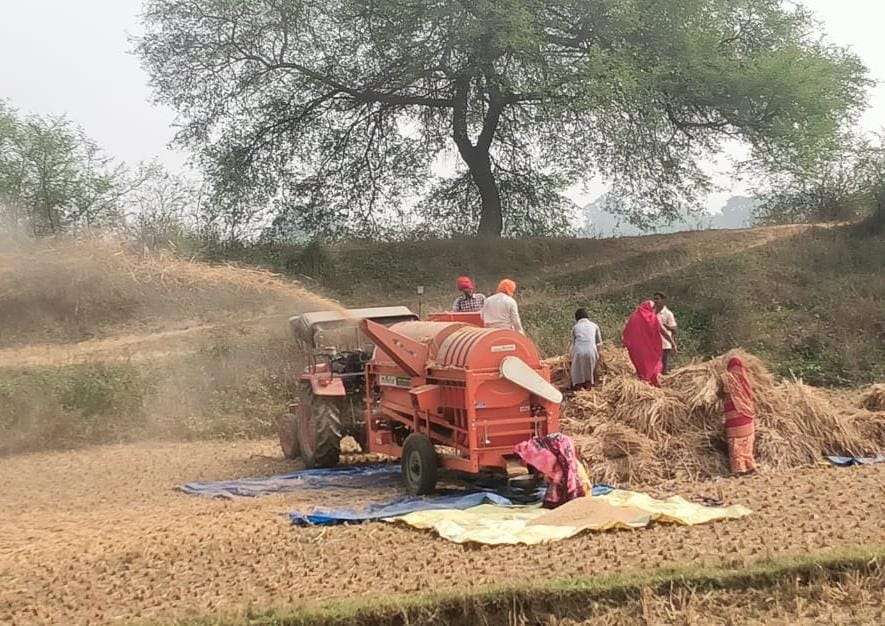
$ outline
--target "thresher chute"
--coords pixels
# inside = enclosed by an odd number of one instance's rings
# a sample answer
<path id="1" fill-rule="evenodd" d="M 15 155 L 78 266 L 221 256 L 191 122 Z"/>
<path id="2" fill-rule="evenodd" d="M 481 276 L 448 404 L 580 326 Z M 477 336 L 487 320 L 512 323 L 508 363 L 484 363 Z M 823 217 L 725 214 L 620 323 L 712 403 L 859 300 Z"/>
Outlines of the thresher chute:
<path id="1" fill-rule="evenodd" d="M 563 396 L 561 392 L 518 357 L 504 357 L 500 369 L 502 377 L 538 396 L 552 403 L 558 404 L 562 402 Z"/>

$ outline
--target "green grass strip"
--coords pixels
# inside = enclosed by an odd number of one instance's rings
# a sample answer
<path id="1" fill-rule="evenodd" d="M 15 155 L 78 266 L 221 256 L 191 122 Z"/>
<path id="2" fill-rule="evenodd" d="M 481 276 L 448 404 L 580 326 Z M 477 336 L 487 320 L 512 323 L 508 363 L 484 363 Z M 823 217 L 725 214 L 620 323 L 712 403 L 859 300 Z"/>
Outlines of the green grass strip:
<path id="1" fill-rule="evenodd" d="M 735 590 L 767 587 L 789 579 L 806 579 L 852 571 L 871 571 L 885 566 L 885 544 L 868 546 L 860 546 L 808 554 L 780 556 L 756 562 L 744 567 L 683 565 L 638 571 L 634 570 L 607 575 L 531 581 L 515 584 L 492 585 L 464 592 L 452 591 L 430 592 L 383 596 L 383 587 L 378 589 L 379 597 L 331 599 L 297 608 L 250 611 L 244 616 L 195 618 L 174 622 L 180 626 L 228 626 L 243 624 L 254 626 L 323 626 L 440 623 L 506 623 L 506 613 L 516 606 L 526 613 L 534 611 L 553 612 L 557 606 L 579 603 L 585 606 L 592 601 L 625 600 L 636 596 L 643 589 L 664 590 L 682 586 L 708 590 Z"/>

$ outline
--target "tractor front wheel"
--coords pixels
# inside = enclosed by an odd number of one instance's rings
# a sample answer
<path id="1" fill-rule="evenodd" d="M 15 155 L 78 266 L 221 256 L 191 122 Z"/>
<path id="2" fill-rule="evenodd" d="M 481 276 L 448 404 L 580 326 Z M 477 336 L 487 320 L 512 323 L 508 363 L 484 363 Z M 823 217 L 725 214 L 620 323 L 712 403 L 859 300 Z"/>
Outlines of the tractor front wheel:
<path id="1" fill-rule="evenodd" d="M 338 464 L 340 452 L 340 442 L 342 437 L 341 410 L 339 401 L 335 398 L 327 398 L 314 396 L 302 404 L 303 408 L 299 417 L 299 424 L 298 441 L 302 458 L 307 468 L 326 468 L 333 467 Z"/>
<path id="2" fill-rule="evenodd" d="M 438 462 L 436 452 L 432 443 L 426 435 L 418 433 L 412 433 L 404 441 L 401 461 L 402 465 L 402 473 L 407 490 L 411 495 L 427 495 L 434 491 L 438 478 Z"/>
<path id="3" fill-rule="evenodd" d="M 298 457 L 300 453 L 298 438 L 298 418 L 291 413 L 285 413 L 277 419 L 277 431 L 284 458 L 289 459 L 294 459 Z"/>

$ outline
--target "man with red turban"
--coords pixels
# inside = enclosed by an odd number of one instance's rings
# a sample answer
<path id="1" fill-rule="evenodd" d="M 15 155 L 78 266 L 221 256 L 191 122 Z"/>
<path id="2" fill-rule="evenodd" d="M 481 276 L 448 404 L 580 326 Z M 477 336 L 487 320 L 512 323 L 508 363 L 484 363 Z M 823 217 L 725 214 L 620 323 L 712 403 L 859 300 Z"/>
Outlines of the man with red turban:
<path id="1" fill-rule="evenodd" d="M 454 301 L 452 309 L 454 313 L 480 312 L 486 299 L 484 295 L 475 291 L 475 285 L 472 279 L 467 276 L 460 276 L 456 282 L 457 289 L 463 294 Z"/>
<path id="2" fill-rule="evenodd" d="M 482 317 L 485 326 L 491 328 L 500 328 L 514 330 L 524 334 L 517 303 L 514 298 L 517 286 L 513 280 L 505 279 L 499 283 L 496 294 L 486 299 L 482 311 Z"/>

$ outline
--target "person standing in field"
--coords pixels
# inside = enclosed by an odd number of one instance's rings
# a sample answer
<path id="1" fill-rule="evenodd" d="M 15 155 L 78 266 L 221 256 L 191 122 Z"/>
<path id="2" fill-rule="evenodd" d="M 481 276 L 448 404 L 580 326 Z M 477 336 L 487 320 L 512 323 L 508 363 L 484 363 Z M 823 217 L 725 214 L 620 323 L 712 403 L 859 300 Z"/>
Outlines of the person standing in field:
<path id="1" fill-rule="evenodd" d="M 669 370 L 669 364 L 672 355 L 678 352 L 676 341 L 677 322 L 673 313 L 666 305 L 666 295 L 661 292 L 655 292 L 653 298 L 656 313 L 662 329 L 664 331 L 661 335 L 662 347 L 662 374 L 667 374 Z"/>
<path id="2" fill-rule="evenodd" d="M 646 300 L 639 305 L 629 317 L 622 333 L 622 341 L 635 368 L 638 377 L 654 386 L 660 386 L 659 376 L 662 370 L 662 338 L 664 331 L 656 314 L 654 302 L 650 300 Z"/>
<path id="3" fill-rule="evenodd" d="M 484 326 L 490 328 L 497 328 L 514 330 L 523 334 L 524 332 L 519 313 L 518 306 L 514 298 L 517 286 L 513 280 L 504 279 L 499 282 L 496 294 L 485 299 L 481 312 Z"/>
<path id="4" fill-rule="evenodd" d="M 754 453 L 756 408 L 753 390 L 746 368 L 741 358 L 735 356 L 728 359 L 722 381 L 724 424 L 731 472 L 736 475 L 752 474 L 756 469 Z"/>
<path id="5" fill-rule="evenodd" d="M 599 326 L 590 320 L 586 309 L 580 307 L 575 313 L 576 322 L 573 327 L 569 353 L 571 362 L 570 372 L 572 388 L 576 390 L 591 389 L 595 383 L 595 372 L 599 359 L 599 346 L 602 342 L 601 332 Z"/>
<path id="6" fill-rule="evenodd" d="M 476 292 L 474 282 L 469 276 L 460 276 L 457 280 L 456 285 L 461 294 L 454 302 L 452 308 L 454 313 L 481 312 L 486 299 L 484 295 Z"/>

